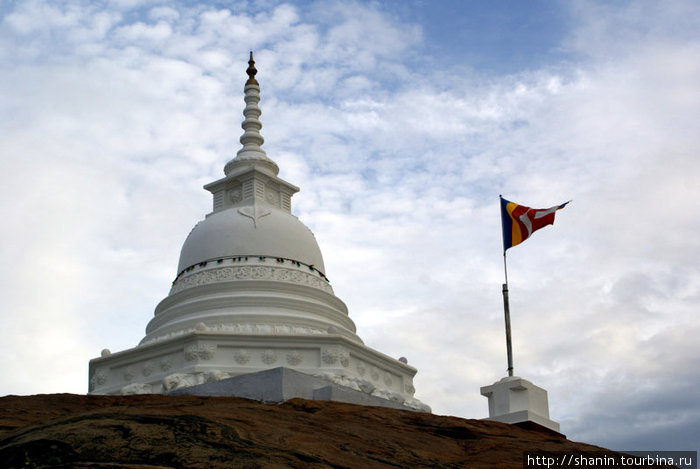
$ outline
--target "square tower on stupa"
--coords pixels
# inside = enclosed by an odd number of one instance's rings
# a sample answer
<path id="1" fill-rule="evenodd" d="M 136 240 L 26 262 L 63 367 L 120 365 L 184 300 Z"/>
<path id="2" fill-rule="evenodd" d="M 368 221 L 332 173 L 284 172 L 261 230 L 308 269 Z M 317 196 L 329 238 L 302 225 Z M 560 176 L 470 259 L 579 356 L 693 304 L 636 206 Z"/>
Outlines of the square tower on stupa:
<path id="1" fill-rule="evenodd" d="M 101 357 L 92 359 L 89 365 L 89 394 L 167 393 L 280 368 L 293 370 L 295 376 L 309 376 L 309 383 L 328 382 L 340 387 L 339 395 L 348 390 L 402 406 L 418 410 L 429 411 L 427 406 L 414 398 L 413 378 L 417 371 L 403 359 L 397 360 L 366 346 L 358 336 L 345 304 L 335 295 L 326 275 L 322 254 L 314 235 L 291 211 L 291 198 L 300 188 L 278 177 L 279 166 L 262 151 L 260 88 L 251 51 L 244 92 L 242 149 L 224 167 L 224 177 L 203 186 L 213 195 L 213 210 L 193 227 L 182 248 L 176 276 L 168 296 L 159 303 L 140 343 L 131 349 L 113 353 L 105 349 Z"/>

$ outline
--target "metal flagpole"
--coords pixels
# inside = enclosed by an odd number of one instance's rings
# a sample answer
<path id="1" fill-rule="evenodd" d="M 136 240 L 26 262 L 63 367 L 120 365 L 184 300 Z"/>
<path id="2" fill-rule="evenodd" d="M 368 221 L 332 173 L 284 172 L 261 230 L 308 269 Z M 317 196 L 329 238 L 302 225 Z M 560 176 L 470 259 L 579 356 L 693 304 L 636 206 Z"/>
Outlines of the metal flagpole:
<path id="1" fill-rule="evenodd" d="M 504 266 L 505 282 L 502 287 L 503 300 L 504 304 L 505 326 L 507 351 L 508 369 L 508 376 L 513 376 L 513 369 L 512 346 L 511 337 L 510 314 L 509 307 L 508 284 L 506 254 L 505 243 L 503 252 Z M 499 199 L 501 211 L 502 213 L 502 196 L 499 194 Z M 503 212 L 502 215 L 502 232 L 504 227 L 503 222 Z M 502 233 L 504 237 L 505 233 Z"/>
<path id="2" fill-rule="evenodd" d="M 511 332 L 510 319 L 509 304 L 506 261 L 506 254 L 504 251 L 504 263 L 505 277 L 506 281 L 503 285 L 502 293 L 503 294 L 505 321 L 506 343 L 507 349 L 508 371 L 508 376 L 513 376 L 513 362 L 512 353 Z"/>

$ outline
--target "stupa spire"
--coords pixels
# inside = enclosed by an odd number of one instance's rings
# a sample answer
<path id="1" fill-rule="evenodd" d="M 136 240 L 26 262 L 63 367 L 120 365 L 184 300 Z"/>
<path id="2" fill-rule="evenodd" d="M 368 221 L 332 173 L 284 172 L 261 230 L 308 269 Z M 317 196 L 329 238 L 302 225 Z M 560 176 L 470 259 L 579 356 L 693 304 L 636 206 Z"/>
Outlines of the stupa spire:
<path id="1" fill-rule="evenodd" d="M 244 99 L 246 106 L 243 112 L 245 118 L 241 125 L 244 131 L 240 141 L 243 147 L 237 152 L 237 156 L 225 165 L 224 172 L 226 176 L 240 172 L 251 167 L 255 167 L 276 176 L 280 170 L 277 164 L 266 155 L 265 151 L 261 149 L 264 139 L 260 133 L 262 125 L 259 119 L 262 112 L 258 106 L 260 99 L 260 86 L 255 77 L 257 71 L 253 57 L 253 53 L 251 50 L 247 69 L 248 79 L 245 84 L 244 91 Z"/>

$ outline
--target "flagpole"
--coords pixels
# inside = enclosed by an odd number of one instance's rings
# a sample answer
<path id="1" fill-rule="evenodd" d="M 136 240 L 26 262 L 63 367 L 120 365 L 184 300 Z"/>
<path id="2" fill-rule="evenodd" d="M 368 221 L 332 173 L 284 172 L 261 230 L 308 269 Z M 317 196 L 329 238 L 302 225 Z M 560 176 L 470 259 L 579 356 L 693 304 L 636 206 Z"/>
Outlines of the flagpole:
<path id="1" fill-rule="evenodd" d="M 504 262 L 504 266 L 505 282 L 502 286 L 502 290 L 504 306 L 506 341 L 508 367 L 508 376 L 513 376 L 513 367 L 512 348 L 511 333 L 510 316 L 509 305 L 508 286 L 506 249 L 504 244 L 503 258 Z M 500 209 L 502 206 L 502 195 L 499 195 Z M 502 225 L 502 233 L 504 236 L 503 229 L 503 217 L 501 217 Z"/>
<path id="2" fill-rule="evenodd" d="M 504 268 L 506 281 L 503 285 L 502 291 L 503 295 L 505 321 L 506 343 L 507 349 L 508 371 L 508 376 L 513 376 L 513 364 L 512 349 L 511 334 L 510 315 L 509 306 L 508 285 L 507 278 L 506 255 L 504 250 Z"/>

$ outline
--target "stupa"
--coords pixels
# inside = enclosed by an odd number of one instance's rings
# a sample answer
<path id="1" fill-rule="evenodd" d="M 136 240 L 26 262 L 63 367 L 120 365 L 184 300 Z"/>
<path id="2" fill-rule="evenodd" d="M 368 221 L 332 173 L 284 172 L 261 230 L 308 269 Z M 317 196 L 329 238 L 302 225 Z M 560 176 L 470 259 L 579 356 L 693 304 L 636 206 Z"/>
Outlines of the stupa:
<path id="1" fill-rule="evenodd" d="M 283 367 L 316 381 L 320 379 L 346 389 L 418 410 L 429 411 L 427 406 L 414 398 L 413 378 L 417 371 L 403 359 L 397 360 L 366 346 L 358 336 L 345 304 L 336 296 L 326 274 L 322 255 L 314 235 L 291 211 L 291 198 L 300 189 L 279 177 L 279 166 L 262 151 L 260 88 L 251 51 L 244 92 L 245 96 L 242 147 L 224 167 L 224 177 L 204 186 L 213 196 L 213 211 L 193 227 L 182 248 L 176 276 L 168 296 L 159 303 L 146 329 L 146 335 L 136 347 L 115 353 L 105 350 L 89 363 L 89 394 L 166 393 Z"/>

